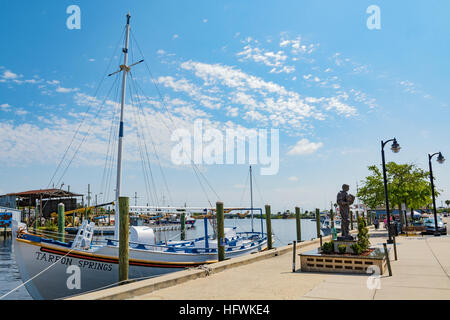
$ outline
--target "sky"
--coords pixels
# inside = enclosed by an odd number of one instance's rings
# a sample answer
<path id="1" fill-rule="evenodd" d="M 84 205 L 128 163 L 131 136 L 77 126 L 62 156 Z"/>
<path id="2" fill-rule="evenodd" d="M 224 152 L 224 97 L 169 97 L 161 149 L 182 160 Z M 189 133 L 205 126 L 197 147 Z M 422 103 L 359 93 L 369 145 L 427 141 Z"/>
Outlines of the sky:
<path id="1" fill-rule="evenodd" d="M 131 38 L 129 64 L 145 58 L 145 62 L 132 67 L 126 104 L 122 195 L 134 197 L 137 192 L 137 204 L 205 206 L 220 200 L 227 206 L 250 206 L 248 163 L 221 164 L 177 165 L 170 159 L 175 143 L 170 138 L 176 129 L 192 130 L 196 119 L 213 129 L 279 130 L 279 171 L 273 175 L 261 175 L 261 163 L 254 164 L 254 206 L 272 205 L 273 211 L 292 210 L 296 206 L 308 210 L 329 208 L 343 184 L 349 184 L 351 194 L 369 173 L 366 167 L 381 164 L 380 142 L 395 137 L 403 149 L 396 155 L 386 146 L 386 160 L 401 163 L 414 163 L 428 171 L 428 153 L 440 152 L 449 157 L 450 83 L 448 1 L 398 1 L 364 0 L 318 1 L 308 0 L 246 1 L 136 1 L 18 1 L 0 2 L 0 26 L 3 48 L 0 52 L 0 142 L 2 149 L 0 160 L 0 194 L 57 186 L 86 195 L 88 184 L 101 203 L 112 201 L 115 179 L 114 155 L 116 151 L 118 105 L 121 74 L 107 77 L 123 63 L 121 51 L 127 12 L 131 14 Z M 436 188 L 442 191 L 437 204 L 450 198 L 450 164 L 433 161 Z M 73 4 L 80 8 L 80 29 L 68 29 L 67 22 L 73 14 L 66 9 Z M 367 28 L 373 12 L 366 10 L 373 4 L 379 8 L 380 29 Z"/>

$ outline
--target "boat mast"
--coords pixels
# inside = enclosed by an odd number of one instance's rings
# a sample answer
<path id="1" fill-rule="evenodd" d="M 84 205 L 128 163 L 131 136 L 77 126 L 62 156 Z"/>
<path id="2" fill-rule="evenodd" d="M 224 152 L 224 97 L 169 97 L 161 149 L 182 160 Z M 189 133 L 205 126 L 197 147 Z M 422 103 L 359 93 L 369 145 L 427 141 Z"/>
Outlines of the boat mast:
<path id="1" fill-rule="evenodd" d="M 124 108 L 126 97 L 126 86 L 127 76 L 130 69 L 127 65 L 128 61 L 128 51 L 130 28 L 130 15 L 128 12 L 127 17 L 126 33 L 125 42 L 125 47 L 123 48 L 124 58 L 124 64 L 120 66 L 120 70 L 123 71 L 122 86 L 121 106 L 120 117 L 119 137 L 118 142 L 118 154 L 116 186 L 115 209 L 115 230 L 114 235 L 117 240 L 119 237 L 119 200 L 121 189 L 122 162 L 123 137 L 124 135 Z"/>
<path id="2" fill-rule="evenodd" d="M 254 219 L 253 212 L 253 197 L 252 180 L 252 166 L 250 166 L 250 188 L 251 204 L 251 220 L 252 232 L 254 232 L 253 217 Z"/>

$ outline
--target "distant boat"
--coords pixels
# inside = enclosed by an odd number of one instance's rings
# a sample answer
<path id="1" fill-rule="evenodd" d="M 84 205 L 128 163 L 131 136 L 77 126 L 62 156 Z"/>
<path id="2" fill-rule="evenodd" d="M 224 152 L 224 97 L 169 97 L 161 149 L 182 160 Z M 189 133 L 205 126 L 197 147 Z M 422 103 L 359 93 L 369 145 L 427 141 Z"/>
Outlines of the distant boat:
<path id="1" fill-rule="evenodd" d="M 326 236 L 331 234 L 332 232 L 332 226 L 331 219 L 327 218 L 322 221 L 321 220 L 320 228 L 324 236 L 325 235 Z M 339 219 L 334 219 L 334 228 L 335 228 L 337 233 L 341 232 L 341 220 Z"/>

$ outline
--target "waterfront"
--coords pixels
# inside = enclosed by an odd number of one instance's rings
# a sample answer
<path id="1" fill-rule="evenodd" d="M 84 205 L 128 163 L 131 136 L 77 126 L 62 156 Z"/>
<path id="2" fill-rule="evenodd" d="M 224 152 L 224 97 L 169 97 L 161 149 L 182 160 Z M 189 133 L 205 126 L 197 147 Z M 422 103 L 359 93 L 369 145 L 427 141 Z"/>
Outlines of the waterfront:
<path id="1" fill-rule="evenodd" d="M 20 276 L 11 248 L 12 242 L 11 237 L 5 240 L 1 237 L 0 242 L 0 297 L 21 284 L 22 284 Z M 296 239 L 296 224 L 295 219 L 272 219 L 272 230 L 274 234 L 274 246 L 284 246 Z M 302 240 L 309 240 L 316 237 L 316 227 L 315 222 L 308 219 L 301 219 Z M 225 219 L 225 227 L 236 227 L 238 232 L 251 230 L 252 219 Z M 191 239 L 204 236 L 204 227 L 203 220 L 197 220 L 194 228 L 186 230 L 186 238 Z M 18 300 L 31 299 L 25 287 L 21 287 L 16 291 L 7 296 L 5 300 Z M 157 239 L 162 241 L 167 240 L 177 240 L 180 236 L 180 231 L 166 231 L 157 233 Z M 255 231 L 261 231 L 261 220 L 255 217 L 253 224 Z M 208 225 L 209 234 L 213 229 Z M 266 222 L 263 221 L 264 232 L 265 230 Z"/>

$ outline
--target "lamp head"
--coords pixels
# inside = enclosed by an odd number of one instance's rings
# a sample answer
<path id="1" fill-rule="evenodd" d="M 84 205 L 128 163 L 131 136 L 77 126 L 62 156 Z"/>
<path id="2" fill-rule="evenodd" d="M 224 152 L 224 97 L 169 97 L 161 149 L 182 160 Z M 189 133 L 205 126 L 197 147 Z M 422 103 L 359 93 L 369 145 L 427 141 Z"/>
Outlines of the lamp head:
<path id="1" fill-rule="evenodd" d="M 446 159 L 444 157 L 440 151 L 437 159 L 437 162 L 441 164 L 445 162 Z"/>
<path id="2" fill-rule="evenodd" d="M 394 153 L 398 153 L 399 152 L 401 148 L 396 139 L 394 137 L 394 140 L 392 144 L 391 149 Z"/>

